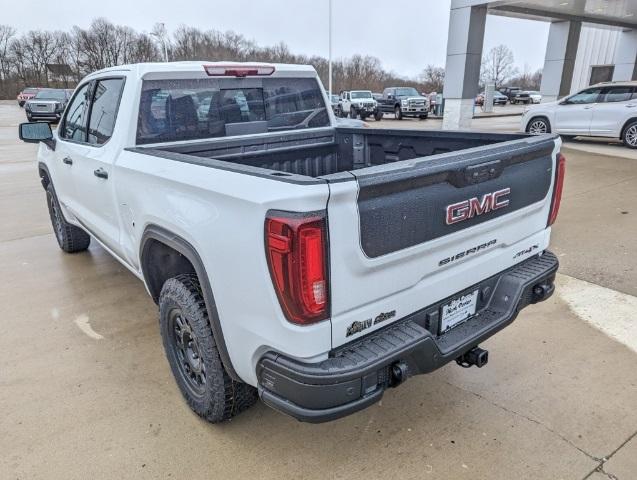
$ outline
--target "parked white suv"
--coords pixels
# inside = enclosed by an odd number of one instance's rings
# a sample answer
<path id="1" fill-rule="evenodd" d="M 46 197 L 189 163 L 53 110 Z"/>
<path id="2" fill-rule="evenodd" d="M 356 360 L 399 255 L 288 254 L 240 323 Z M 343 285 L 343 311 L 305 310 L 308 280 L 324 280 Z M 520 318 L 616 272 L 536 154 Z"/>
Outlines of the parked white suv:
<path id="1" fill-rule="evenodd" d="M 521 128 L 528 133 L 537 134 L 552 132 L 560 134 L 564 137 L 587 136 L 607 137 L 621 139 L 628 148 L 637 148 L 637 82 L 617 82 L 597 84 L 558 101 L 541 104 L 527 108 L 523 114 Z"/>
<path id="2" fill-rule="evenodd" d="M 342 91 L 340 95 L 339 106 L 339 110 L 342 117 L 347 117 L 348 113 L 351 119 L 359 118 L 364 121 L 369 116 L 374 117 L 376 121 L 380 121 L 383 115 L 378 107 L 378 103 L 374 98 L 371 91 L 367 90 L 358 90 L 354 91 Z"/>

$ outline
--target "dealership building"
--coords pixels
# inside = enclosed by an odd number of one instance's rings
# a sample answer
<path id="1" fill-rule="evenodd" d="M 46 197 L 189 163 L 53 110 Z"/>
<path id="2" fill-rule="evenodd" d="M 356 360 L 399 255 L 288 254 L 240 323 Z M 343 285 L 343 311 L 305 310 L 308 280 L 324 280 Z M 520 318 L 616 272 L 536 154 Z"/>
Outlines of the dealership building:
<path id="1" fill-rule="evenodd" d="M 542 101 L 553 101 L 594 83 L 637 79 L 637 0 L 527 0 L 517 1 L 451 0 L 451 6 L 446 64 L 446 76 L 443 94 L 445 101 L 443 127 L 447 129 L 467 128 L 471 125 L 474 98 L 477 94 L 483 50 L 483 42 L 487 15 L 498 15 L 545 22 L 550 22 L 541 86 Z"/>

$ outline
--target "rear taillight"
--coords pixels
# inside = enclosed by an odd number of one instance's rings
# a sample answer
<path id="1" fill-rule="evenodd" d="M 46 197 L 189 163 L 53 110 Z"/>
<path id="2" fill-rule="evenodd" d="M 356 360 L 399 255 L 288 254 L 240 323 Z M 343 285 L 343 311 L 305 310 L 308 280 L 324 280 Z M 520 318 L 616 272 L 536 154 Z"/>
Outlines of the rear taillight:
<path id="1" fill-rule="evenodd" d="M 561 202 L 565 172 L 565 157 L 560 153 L 558 153 L 556 161 L 556 167 L 554 187 L 550 213 L 547 226 L 551 226 L 555 221 L 558 215 Z"/>
<path id="2" fill-rule="evenodd" d="M 324 212 L 304 214 L 273 211 L 268 213 L 265 224 L 265 238 L 266 254 L 274 287 L 280 304 L 288 320 L 293 323 L 305 325 L 326 319 L 329 314 L 329 288 L 328 279 L 326 218 Z"/>
<path id="3" fill-rule="evenodd" d="M 257 76 L 267 76 L 273 74 L 275 70 L 275 66 L 263 65 L 242 65 L 238 66 L 230 65 L 204 65 L 204 69 L 209 76 L 232 76 L 236 77 Z"/>

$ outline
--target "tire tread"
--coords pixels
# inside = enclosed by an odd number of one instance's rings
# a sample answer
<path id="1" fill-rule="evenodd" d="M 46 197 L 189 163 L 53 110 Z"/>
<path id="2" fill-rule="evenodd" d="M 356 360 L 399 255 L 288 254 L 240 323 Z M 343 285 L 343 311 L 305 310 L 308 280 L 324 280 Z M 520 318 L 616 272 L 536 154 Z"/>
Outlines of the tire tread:
<path id="1" fill-rule="evenodd" d="M 181 274 L 166 281 L 160 294 L 160 318 L 162 322 L 161 332 L 168 359 L 181 391 L 190 408 L 201 417 L 212 423 L 217 423 L 226 421 L 244 411 L 256 403 L 258 396 L 255 388 L 247 384 L 232 380 L 223 366 L 212 330 L 201 287 L 196 274 Z M 203 401 L 199 401 L 189 395 L 188 391 L 182 386 L 171 356 L 169 352 L 167 332 L 164 326 L 165 318 L 165 304 L 167 299 L 171 299 L 178 304 L 182 303 L 192 323 L 201 322 L 197 332 L 200 350 L 208 361 L 206 364 L 207 370 L 212 366 L 214 372 L 208 372 L 208 390 Z"/>
<path id="2" fill-rule="evenodd" d="M 89 247 L 91 239 L 90 235 L 80 228 L 69 223 L 64 218 L 53 186 L 50 182 L 46 189 L 47 193 L 50 197 L 47 203 L 50 217 L 56 238 L 61 249 L 67 253 L 75 253 L 85 251 Z M 55 225 L 56 220 L 53 212 L 51 208 L 50 202 L 55 202 L 57 210 L 60 216 L 60 220 L 62 224 L 62 231 L 61 238 L 58 236 Z"/>

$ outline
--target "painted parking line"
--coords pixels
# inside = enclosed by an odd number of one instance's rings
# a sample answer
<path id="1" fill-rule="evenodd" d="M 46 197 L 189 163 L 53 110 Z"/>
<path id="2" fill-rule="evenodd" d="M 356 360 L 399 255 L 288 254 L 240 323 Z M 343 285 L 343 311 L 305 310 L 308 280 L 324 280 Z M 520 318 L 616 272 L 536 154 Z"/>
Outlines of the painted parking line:
<path id="1" fill-rule="evenodd" d="M 637 297 L 610 289 L 565 275 L 558 274 L 558 294 L 567 304 L 573 313 L 597 329 L 631 349 L 637 353 Z"/>

